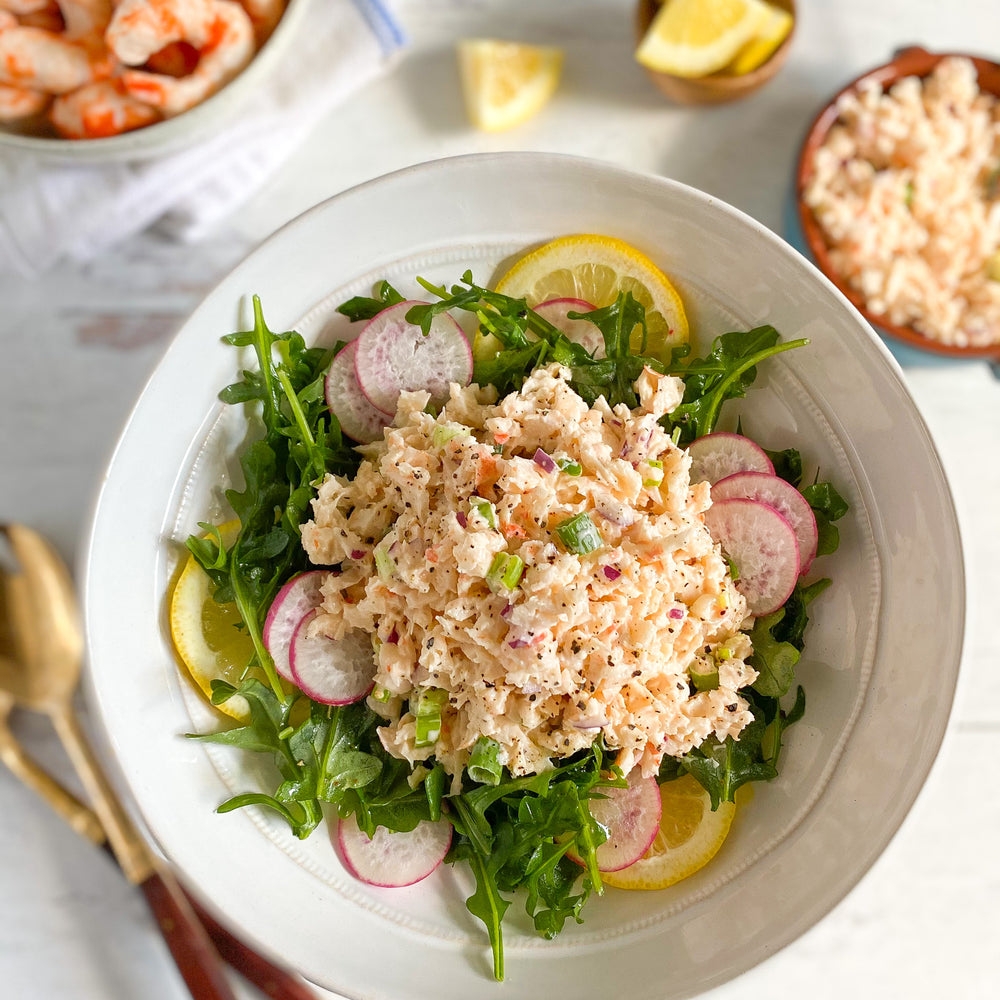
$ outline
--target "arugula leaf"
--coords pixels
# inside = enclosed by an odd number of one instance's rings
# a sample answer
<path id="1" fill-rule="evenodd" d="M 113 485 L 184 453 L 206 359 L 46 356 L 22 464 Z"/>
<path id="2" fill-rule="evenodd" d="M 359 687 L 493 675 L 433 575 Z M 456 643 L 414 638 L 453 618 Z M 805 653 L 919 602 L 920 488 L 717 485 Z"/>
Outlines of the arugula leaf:
<path id="1" fill-rule="evenodd" d="M 780 697 L 788 691 L 794 679 L 794 669 L 800 657 L 800 650 L 792 643 L 776 639 L 772 631 L 785 619 L 785 608 L 781 607 L 773 613 L 755 620 L 750 636 L 753 647 L 753 653 L 750 661 L 759 674 L 753 685 L 754 690 L 763 695 L 776 698 Z"/>
<path id="2" fill-rule="evenodd" d="M 662 419 L 667 430 L 680 429 L 680 443 L 686 445 L 696 438 L 709 434 L 714 429 L 722 405 L 726 400 L 743 396 L 756 377 L 756 365 L 771 356 L 809 344 L 807 339 L 778 343 L 779 333 L 771 326 L 763 326 L 747 332 L 729 332 L 715 339 L 707 357 L 671 365 L 668 373 L 682 377 L 686 387 L 681 405 Z"/>
<path id="3" fill-rule="evenodd" d="M 839 546 L 839 530 L 833 522 L 845 516 L 850 506 L 829 482 L 818 482 L 805 487 L 801 491 L 813 510 L 816 519 L 819 536 L 817 551 L 817 555 L 832 554 Z"/>
<path id="4" fill-rule="evenodd" d="M 801 482 L 803 470 L 800 452 L 793 447 L 779 451 L 764 450 L 774 467 L 775 474 L 797 488 Z"/>
<path id="5" fill-rule="evenodd" d="M 262 639 L 263 621 L 278 588 L 294 573 L 308 564 L 298 536 L 317 482 L 329 471 L 350 474 L 361 460 L 345 443 L 336 420 L 326 408 L 322 380 L 334 352 L 305 346 L 303 338 L 296 332 L 274 333 L 265 324 L 259 298 L 253 296 L 254 328 L 224 337 L 225 342 L 238 347 L 253 347 L 258 363 L 257 370 L 244 370 L 242 380 L 223 389 L 219 395 L 224 403 L 258 405 L 264 434 L 245 449 L 239 459 L 244 481 L 243 489 L 229 489 L 225 495 L 240 522 L 239 534 L 227 552 L 222 549 L 220 536 L 209 524 L 201 527 L 213 533 L 210 539 L 189 538 L 188 547 L 213 581 L 216 601 L 236 604 L 255 651 L 254 661 L 261 667 L 276 697 L 284 699 L 284 691 Z"/>
<path id="6" fill-rule="evenodd" d="M 284 781 L 274 796 L 252 793 L 235 796 L 220 805 L 217 811 L 223 813 L 251 804 L 267 806 L 285 817 L 297 838 L 305 839 L 322 820 L 322 812 L 314 793 L 317 769 L 313 740 L 322 723 L 314 711 L 297 726 L 290 725 L 292 701 L 278 698 L 271 689 L 254 678 L 248 678 L 237 688 L 227 682 L 217 679 L 212 681 L 212 700 L 214 704 L 221 704 L 238 694 L 246 700 L 250 711 L 250 720 L 246 725 L 229 730 L 206 734 L 188 734 L 189 738 L 204 742 L 230 746 L 271 755 Z"/>
<path id="7" fill-rule="evenodd" d="M 406 300 L 388 281 L 383 280 L 376 286 L 373 297 L 356 296 L 339 305 L 336 311 L 347 317 L 353 322 L 368 320 L 387 308 Z"/>
<path id="8" fill-rule="evenodd" d="M 584 319 L 593 323 L 603 334 L 606 358 L 598 360 L 590 359 L 573 367 L 572 387 L 591 406 L 599 396 L 604 396 L 611 407 L 623 402 L 632 409 L 639 404 L 634 384 L 646 366 L 662 373 L 664 367 L 662 361 L 643 354 L 647 336 L 645 309 L 629 292 L 624 292 L 609 306 L 584 313 L 569 313 L 570 317 Z M 634 332 L 638 327 L 642 332 L 640 353 L 633 353 L 631 343 Z"/>

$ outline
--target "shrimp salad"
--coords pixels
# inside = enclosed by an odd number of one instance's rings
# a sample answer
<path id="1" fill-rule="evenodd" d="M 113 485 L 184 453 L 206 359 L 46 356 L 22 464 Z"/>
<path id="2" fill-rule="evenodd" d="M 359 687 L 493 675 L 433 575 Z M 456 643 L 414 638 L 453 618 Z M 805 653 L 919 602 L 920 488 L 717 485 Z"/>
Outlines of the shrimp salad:
<path id="1" fill-rule="evenodd" d="M 256 298 L 254 328 L 225 338 L 233 345 L 254 350 L 259 366 L 220 394 L 259 413 L 262 432 L 240 457 L 246 486 L 226 494 L 240 525 L 231 545 L 211 524 L 187 546 L 215 585 L 215 600 L 235 605 L 255 650 L 239 684 L 212 681 L 215 705 L 239 694 L 251 708 L 245 726 L 195 738 L 272 754 L 280 776 L 274 791 L 239 794 L 219 808 L 268 807 L 305 838 L 328 818 L 335 847 L 348 871 L 373 886 L 402 886 L 427 877 L 442 861 L 470 866 L 477 883 L 467 909 L 486 926 L 496 979 L 504 977 L 502 914 L 519 897 L 540 934 L 551 938 L 619 873 L 654 860 L 663 791 L 676 780 L 693 781 L 715 810 L 730 809 L 737 787 L 777 776 L 783 734 L 805 711 L 805 695 L 795 676 L 812 602 L 831 581 L 810 574 L 813 560 L 835 550 L 846 505 L 830 482 L 804 482 L 802 458 L 792 446 L 768 451 L 746 434 L 716 429 L 724 401 L 746 394 L 762 361 L 808 342 L 783 340 L 771 326 L 721 334 L 699 358 L 685 344 L 647 355 L 644 307 L 627 291 L 600 308 L 549 309 L 478 286 L 468 272 L 451 290 L 421 282 L 437 301 L 408 300 L 387 282 L 339 307 L 361 330 L 356 340 L 327 349 L 268 329 Z"/>
<path id="2" fill-rule="evenodd" d="M 66 139 L 100 139 L 134 130 L 182 113 L 207 99 L 242 71 L 269 36 L 284 12 L 284 0 L 15 0 L 0 0 L 0 125 L 34 135 L 49 132 Z"/>

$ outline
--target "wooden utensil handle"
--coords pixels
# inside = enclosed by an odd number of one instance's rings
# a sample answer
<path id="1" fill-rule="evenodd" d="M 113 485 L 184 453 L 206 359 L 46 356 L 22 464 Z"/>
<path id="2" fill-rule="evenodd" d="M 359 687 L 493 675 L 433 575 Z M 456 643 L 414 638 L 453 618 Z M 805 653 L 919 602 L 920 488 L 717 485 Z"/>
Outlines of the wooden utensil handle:
<path id="1" fill-rule="evenodd" d="M 78 833 L 97 844 L 103 843 L 105 839 L 104 830 L 92 811 L 64 788 L 32 759 L 5 725 L 0 725 L 0 759 L 28 788 L 37 793 Z"/>
<path id="2" fill-rule="evenodd" d="M 228 964 L 249 982 L 253 984 L 272 1000 L 316 1000 L 316 995 L 294 976 L 274 965 L 231 934 L 193 899 L 188 897 L 199 919 L 208 932 L 219 952 Z"/>
<path id="3" fill-rule="evenodd" d="M 226 977 L 217 953 L 186 896 L 168 873 L 157 871 L 141 883 L 141 887 L 177 966 L 194 1000 L 236 1000 Z"/>

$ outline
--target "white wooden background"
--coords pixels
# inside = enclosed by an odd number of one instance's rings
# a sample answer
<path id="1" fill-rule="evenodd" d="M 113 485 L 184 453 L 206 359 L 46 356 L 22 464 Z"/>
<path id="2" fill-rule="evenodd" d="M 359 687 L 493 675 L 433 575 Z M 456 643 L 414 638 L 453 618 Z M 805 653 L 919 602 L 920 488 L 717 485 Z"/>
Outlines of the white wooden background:
<path id="1" fill-rule="evenodd" d="M 627 0 L 395 0 L 412 45 L 397 69 L 328 116 L 299 155 L 209 243 L 183 248 L 145 234 L 87 266 L 63 267 L 33 282 L 0 277 L 0 518 L 25 522 L 48 534 L 72 561 L 104 463 L 134 398 L 171 336 L 208 288 L 255 243 L 302 210 L 346 187 L 404 165 L 451 154 L 482 150 L 525 149 L 572 152 L 674 177 L 727 200 L 783 234 L 797 147 L 818 106 L 843 83 L 905 44 L 1000 57 L 1000 7 L 985 0 L 801 0 L 797 38 L 789 62 L 777 80 L 748 102 L 713 109 L 685 110 L 666 104 L 631 60 L 633 3 Z M 1000 656 L 995 622 L 1000 536 L 1000 384 L 982 364 L 907 369 L 907 381 L 936 441 L 953 487 L 966 546 L 971 611 L 960 688 L 944 747 L 925 789 L 893 843 L 855 891 L 803 938 L 746 975 L 710 994 L 712 1000 L 755 1000 L 764 996 L 838 1000 L 842 997 L 970 1000 L 998 995 L 995 977 L 1000 937 L 1000 866 L 996 850 L 1000 805 L 993 783 L 1000 744 Z M 46 808 L 0 769 L 0 996 L 59 1000 L 181 1000 L 186 994 L 137 894 L 125 885 L 110 861 L 71 834 Z M 464 121 L 453 54 L 453 40 L 465 36 L 495 36 L 559 44 L 567 51 L 563 85 L 542 116 L 513 132 L 490 137 L 473 132 Z M 43 721 L 20 715 L 15 728 L 39 757 L 71 781 L 66 764 Z M 241 996 L 260 997 L 240 984 Z"/>

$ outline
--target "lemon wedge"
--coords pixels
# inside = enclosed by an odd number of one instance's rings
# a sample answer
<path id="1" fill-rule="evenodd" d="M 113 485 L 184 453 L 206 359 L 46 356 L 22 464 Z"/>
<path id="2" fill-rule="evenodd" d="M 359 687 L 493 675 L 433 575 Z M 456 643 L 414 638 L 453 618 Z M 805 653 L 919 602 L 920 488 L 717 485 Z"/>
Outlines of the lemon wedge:
<path id="1" fill-rule="evenodd" d="M 736 809 L 734 803 L 724 803 L 713 813 L 708 792 L 689 774 L 660 785 L 662 812 L 659 832 L 644 856 L 624 869 L 601 874 L 602 881 L 609 886 L 626 889 L 662 889 L 674 884 L 698 871 L 716 855 L 729 833 Z"/>
<path id="2" fill-rule="evenodd" d="M 747 44 L 762 31 L 770 16 L 770 6 L 763 0 L 667 0 L 660 9 L 640 43 L 636 53 L 637 60 L 647 68 L 684 77 L 701 77 L 727 67 Z"/>
<path id="3" fill-rule="evenodd" d="M 641 251 L 617 238 L 592 234 L 581 234 L 558 238 L 527 254 L 511 267 L 496 284 L 496 291 L 517 298 L 525 297 L 530 307 L 551 299 L 566 298 L 582 299 L 598 308 L 611 305 L 621 291 L 629 291 L 645 308 L 648 333 L 645 353 L 666 359 L 670 348 L 686 343 L 689 337 L 688 323 L 680 296 L 668 277 Z M 632 334 L 632 348 L 639 351 L 641 344 L 641 328 Z"/>
<path id="4" fill-rule="evenodd" d="M 247 632 L 241 628 L 242 621 L 235 604 L 220 605 L 213 599 L 213 582 L 193 556 L 188 556 L 171 594 L 169 610 L 169 624 L 171 636 L 178 655 L 191 677 L 210 701 L 212 679 L 222 679 L 237 686 L 246 675 L 255 648 Z M 235 696 L 215 708 L 236 719 L 246 722 L 249 718 L 249 707 L 243 697 Z M 236 539 L 240 524 L 236 519 L 219 526 L 223 542 L 228 547 Z"/>
<path id="5" fill-rule="evenodd" d="M 502 131 L 520 124 L 537 114 L 557 89 L 564 54 L 559 49 L 490 39 L 465 39 L 458 43 L 458 59 L 464 97 L 469 118 L 476 127 L 488 131 Z"/>
<path id="6" fill-rule="evenodd" d="M 787 37 L 793 27 L 793 17 L 790 12 L 769 4 L 767 19 L 755 35 L 739 52 L 734 59 L 726 68 L 726 72 L 735 75 L 743 75 L 756 69 L 767 61 Z"/>

